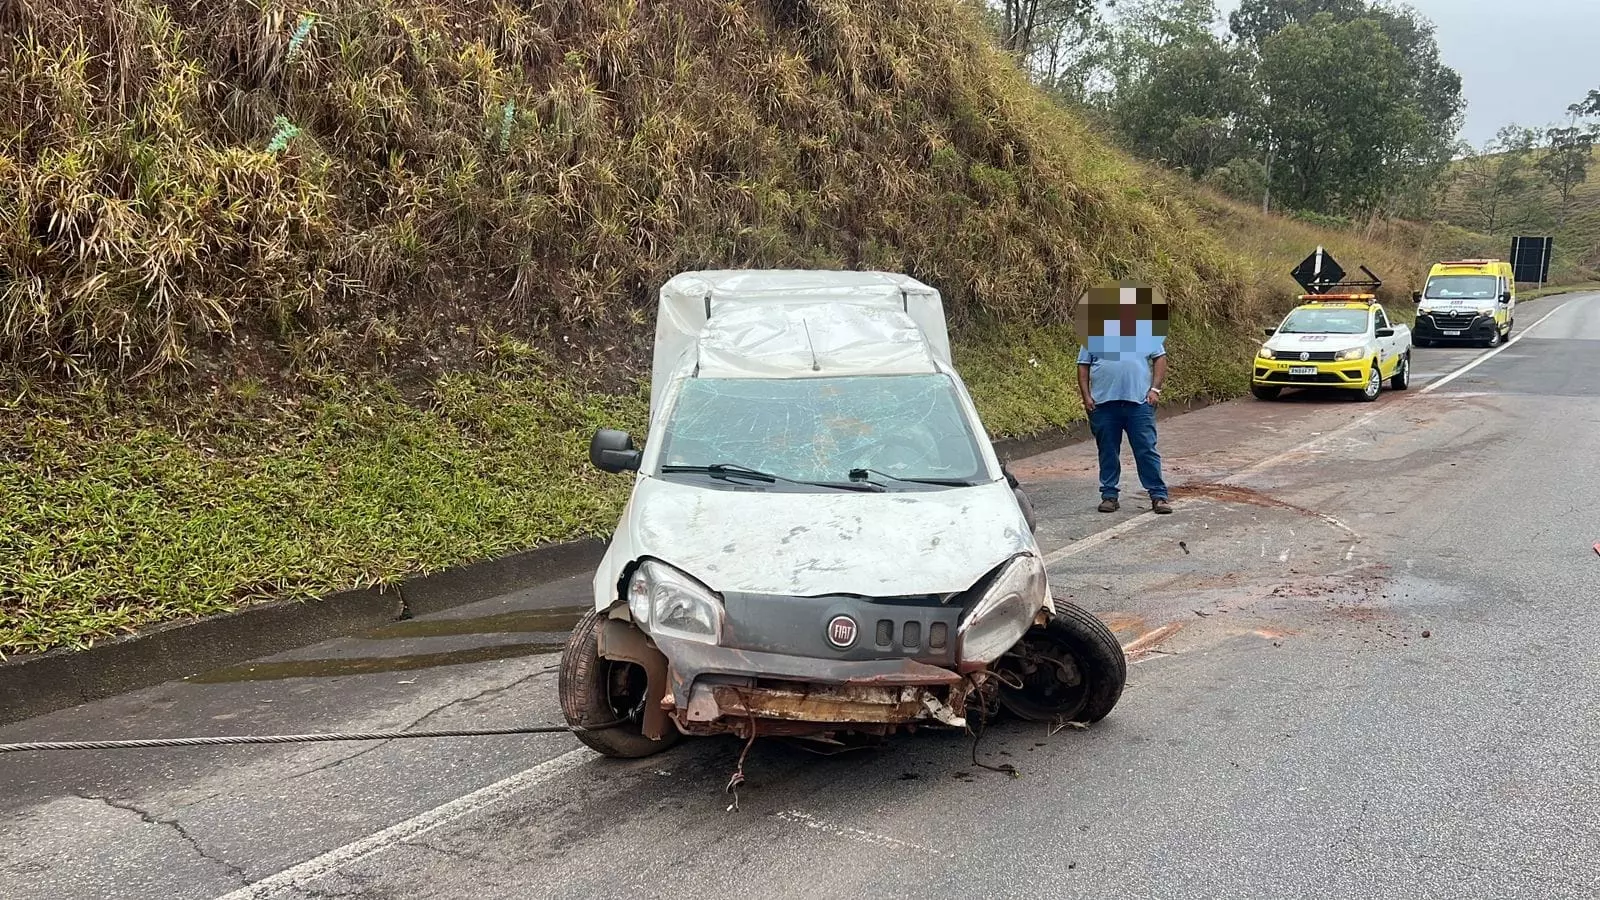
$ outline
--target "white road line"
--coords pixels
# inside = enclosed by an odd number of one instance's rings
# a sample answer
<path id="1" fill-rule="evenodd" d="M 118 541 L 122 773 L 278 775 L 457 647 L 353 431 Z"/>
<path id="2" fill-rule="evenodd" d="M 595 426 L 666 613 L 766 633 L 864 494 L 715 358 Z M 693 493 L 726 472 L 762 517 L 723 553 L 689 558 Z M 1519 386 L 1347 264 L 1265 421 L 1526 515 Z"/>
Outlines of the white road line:
<path id="1" fill-rule="evenodd" d="M 1115 526 L 1094 533 L 1065 545 L 1045 555 L 1043 560 L 1047 568 L 1060 560 L 1094 548 L 1108 541 L 1138 528 L 1157 517 L 1153 511 L 1145 511 Z M 1205 501 L 1185 501 L 1183 508 L 1187 511 L 1208 505 Z"/>
<path id="2" fill-rule="evenodd" d="M 406 842 L 563 774 L 599 758 L 599 754 L 585 748 L 578 748 L 394 825 L 300 863 L 290 868 L 224 895 L 218 900 L 260 900 L 295 890 L 396 844 Z"/>
<path id="3" fill-rule="evenodd" d="M 797 810 L 789 810 L 773 814 L 774 818 L 802 825 L 808 828 L 836 836 L 895 850 L 909 850 L 943 858 L 952 858 L 953 854 L 922 845 L 870 831 L 825 821 L 805 812 Z"/>
<path id="4" fill-rule="evenodd" d="M 1513 346 L 1527 336 L 1543 322 L 1564 307 L 1557 307 L 1544 315 L 1518 334 L 1498 348 L 1478 357 L 1464 366 L 1437 380 L 1430 382 L 1419 390 L 1419 394 L 1426 394 L 1446 385 Z"/>

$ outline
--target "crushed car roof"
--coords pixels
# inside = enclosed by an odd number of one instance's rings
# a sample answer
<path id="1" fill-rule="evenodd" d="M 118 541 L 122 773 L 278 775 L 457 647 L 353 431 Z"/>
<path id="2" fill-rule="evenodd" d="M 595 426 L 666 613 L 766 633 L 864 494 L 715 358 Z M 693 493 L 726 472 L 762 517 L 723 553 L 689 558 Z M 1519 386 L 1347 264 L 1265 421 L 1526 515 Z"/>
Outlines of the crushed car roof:
<path id="1" fill-rule="evenodd" d="M 903 311 L 847 303 L 828 303 L 776 307 L 746 307 L 713 317 L 704 327 L 697 345 L 696 376 L 704 378 L 780 378 L 931 373 L 939 371 L 931 350 L 916 323 Z"/>
<path id="2" fill-rule="evenodd" d="M 676 373 L 700 364 L 702 376 L 714 371 L 731 374 L 744 365 L 754 365 L 744 377 L 775 377 L 781 367 L 791 377 L 813 371 L 808 350 L 801 369 L 795 367 L 799 345 L 809 328 L 810 344 L 818 350 L 818 362 L 841 375 L 846 369 L 863 372 L 934 371 L 937 363 L 950 364 L 950 350 L 941 296 L 937 290 L 904 274 L 872 271 L 808 270 L 712 270 L 681 273 L 664 284 L 660 291 L 652 373 L 651 414 L 654 418 L 666 385 Z M 866 347 L 876 341 L 886 342 L 875 359 Z M 822 315 L 818 310 L 850 307 L 851 313 Z M 830 349 L 832 361 L 822 360 L 822 343 Z M 911 332 L 920 335 L 920 349 L 912 348 Z"/>

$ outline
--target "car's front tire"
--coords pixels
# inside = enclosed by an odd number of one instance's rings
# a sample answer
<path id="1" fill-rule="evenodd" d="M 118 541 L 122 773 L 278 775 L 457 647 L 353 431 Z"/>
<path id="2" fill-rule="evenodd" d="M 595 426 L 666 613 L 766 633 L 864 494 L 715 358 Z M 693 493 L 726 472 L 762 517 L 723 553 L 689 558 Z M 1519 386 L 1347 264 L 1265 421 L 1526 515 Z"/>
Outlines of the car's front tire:
<path id="1" fill-rule="evenodd" d="M 661 752 L 673 746 L 683 735 L 670 726 L 661 740 L 651 739 L 642 733 L 638 712 L 644 701 L 647 677 L 643 668 L 632 663 L 601 658 L 598 653 L 599 630 L 606 619 L 605 612 L 594 610 L 578 621 L 563 652 L 558 679 L 558 695 L 564 716 L 581 743 L 606 756 L 616 758 L 641 758 Z"/>
<path id="2" fill-rule="evenodd" d="M 1030 628 L 1014 650 L 1002 660 L 1002 669 L 1022 688 L 1001 687 L 998 699 L 1002 709 L 1027 721 L 1072 721 L 1086 724 L 1096 722 L 1108 715 L 1119 700 L 1126 683 L 1127 660 L 1114 633 L 1096 616 L 1069 602 L 1056 600 L 1057 612 L 1045 625 Z"/>
<path id="3" fill-rule="evenodd" d="M 1378 399 L 1382 391 L 1383 379 L 1379 362 L 1374 358 L 1369 378 L 1359 397 L 1366 402 L 1372 402 Z"/>
<path id="4" fill-rule="evenodd" d="M 1270 401 L 1278 399 L 1281 395 L 1282 388 L 1277 386 L 1259 385 L 1253 385 L 1251 388 L 1252 395 L 1258 399 L 1263 400 Z"/>

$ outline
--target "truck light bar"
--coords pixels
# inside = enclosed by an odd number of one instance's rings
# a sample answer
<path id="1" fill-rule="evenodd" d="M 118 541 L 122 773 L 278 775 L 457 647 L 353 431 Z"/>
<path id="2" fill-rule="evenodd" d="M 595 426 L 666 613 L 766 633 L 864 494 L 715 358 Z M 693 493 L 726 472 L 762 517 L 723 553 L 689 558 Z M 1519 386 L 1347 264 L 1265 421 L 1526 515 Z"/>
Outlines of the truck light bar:
<path id="1" fill-rule="evenodd" d="M 1463 260 L 1444 261 L 1439 264 L 1449 266 L 1466 265 L 1485 265 L 1500 262 L 1498 259 L 1461 259 Z"/>

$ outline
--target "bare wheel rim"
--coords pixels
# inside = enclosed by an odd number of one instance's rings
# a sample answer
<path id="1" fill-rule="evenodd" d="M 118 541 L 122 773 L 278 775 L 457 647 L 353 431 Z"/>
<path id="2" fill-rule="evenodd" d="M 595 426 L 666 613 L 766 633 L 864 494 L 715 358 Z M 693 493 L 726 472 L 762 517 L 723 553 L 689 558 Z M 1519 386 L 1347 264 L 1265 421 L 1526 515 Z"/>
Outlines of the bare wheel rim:
<path id="1" fill-rule="evenodd" d="M 1005 673 L 1005 679 L 1021 685 L 1021 689 L 1005 689 L 1008 705 L 1028 708 L 1035 714 L 1069 719 L 1083 709 L 1088 699 L 1088 683 L 1070 647 L 1043 635 L 1026 637 L 1020 648 L 1024 653 L 1008 653 L 999 666 Z"/>
<path id="2" fill-rule="evenodd" d="M 647 675 L 643 668 L 633 663 L 601 659 L 606 689 L 606 702 L 611 711 L 620 719 L 641 711 L 645 701 L 647 682 Z"/>

